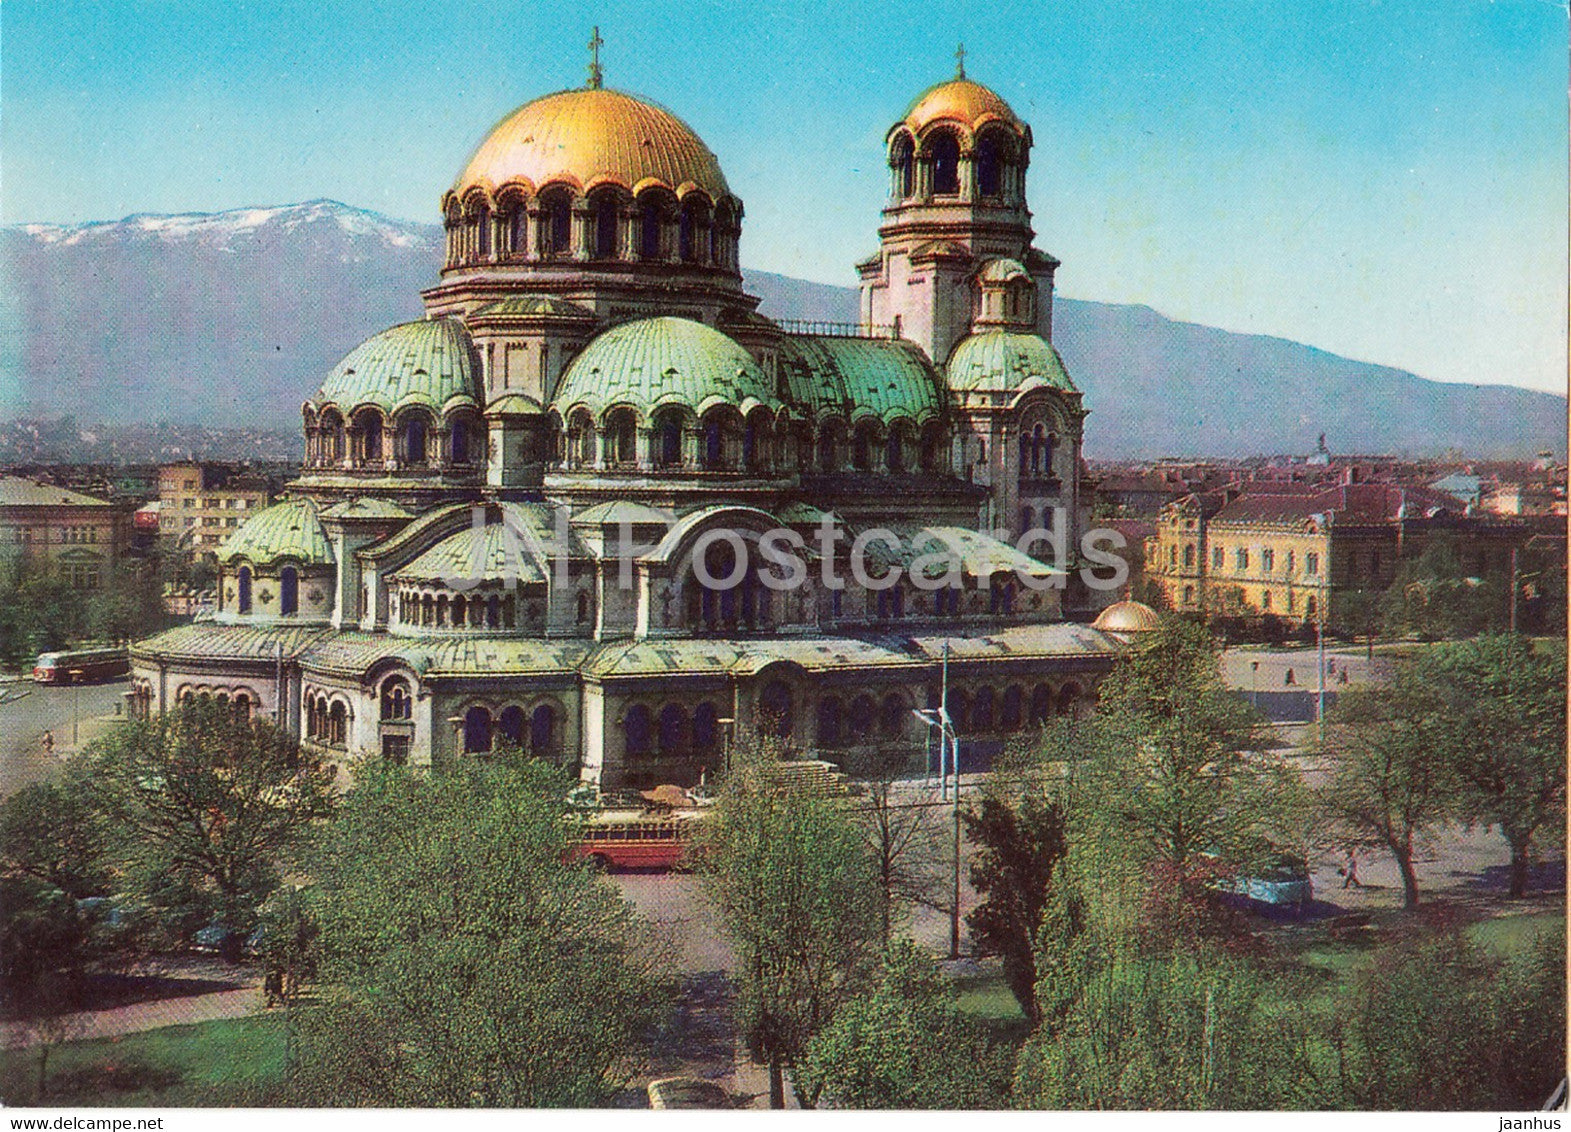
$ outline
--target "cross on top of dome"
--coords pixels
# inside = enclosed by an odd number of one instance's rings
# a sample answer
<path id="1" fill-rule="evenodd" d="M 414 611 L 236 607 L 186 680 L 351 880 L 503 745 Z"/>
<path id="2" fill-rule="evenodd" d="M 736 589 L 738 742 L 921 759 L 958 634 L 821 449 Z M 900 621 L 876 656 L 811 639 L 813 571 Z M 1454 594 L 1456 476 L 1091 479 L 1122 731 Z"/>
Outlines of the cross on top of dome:
<path id="1" fill-rule="evenodd" d="M 594 90 L 602 89 L 603 83 L 603 71 L 600 63 L 599 51 L 605 42 L 600 38 L 597 25 L 592 28 L 592 37 L 588 44 L 591 55 L 588 71 L 588 88 Z"/>

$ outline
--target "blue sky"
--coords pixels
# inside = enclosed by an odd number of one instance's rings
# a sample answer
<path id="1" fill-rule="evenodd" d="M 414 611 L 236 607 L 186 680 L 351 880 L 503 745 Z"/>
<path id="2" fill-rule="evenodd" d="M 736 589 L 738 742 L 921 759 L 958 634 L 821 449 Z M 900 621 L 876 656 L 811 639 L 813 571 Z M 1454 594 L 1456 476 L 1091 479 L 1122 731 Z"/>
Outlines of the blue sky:
<path id="1" fill-rule="evenodd" d="M 0 221 L 99 221 L 138 212 L 206 211 L 328 197 L 405 218 L 436 221 L 438 198 L 491 125 L 523 100 L 583 82 L 590 25 L 601 25 L 607 83 L 666 104 L 705 137 L 746 206 L 744 264 L 827 282 L 852 283 L 851 263 L 871 252 L 886 187 L 881 138 L 915 93 L 952 73 L 955 44 L 965 41 L 970 76 L 995 87 L 1033 127 L 1036 142 L 1028 185 L 1040 245 L 1063 260 L 1059 293 L 1077 298 L 1146 303 L 1169 316 L 1288 338 L 1439 379 L 1566 389 L 1567 8 L 1540 0 L 1060 0 L 1031 3 L 598 3 L 195 3 L 154 0 L 69 4 L 7 0 L 0 9 Z"/>

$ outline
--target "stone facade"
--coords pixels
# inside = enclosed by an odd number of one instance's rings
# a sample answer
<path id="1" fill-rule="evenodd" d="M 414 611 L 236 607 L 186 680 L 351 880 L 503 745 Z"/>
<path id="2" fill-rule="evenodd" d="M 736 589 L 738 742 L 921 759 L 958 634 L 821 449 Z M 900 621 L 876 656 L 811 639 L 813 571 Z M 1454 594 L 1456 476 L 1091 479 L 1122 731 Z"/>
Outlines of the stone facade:
<path id="1" fill-rule="evenodd" d="M 218 612 L 133 648 L 136 706 L 161 711 L 184 696 L 237 696 L 335 757 L 384 757 L 431 765 L 507 743 L 571 764 L 603 787 L 693 782 L 724 762 L 728 745 L 755 733 L 832 760 L 880 746 L 920 753 L 928 738 L 911 712 L 935 703 L 947 655 L 953 714 L 969 750 L 986 753 L 1015 734 L 1087 705 L 1128 635 L 1066 620 L 1106 603 L 1080 582 L 1083 403 L 1050 340 L 1052 259 L 1034 249 L 1023 195 L 1031 133 L 993 92 L 963 79 L 928 90 L 891 134 L 892 155 L 911 140 L 910 187 L 885 213 L 880 271 L 865 271 L 864 325 L 805 335 L 759 316 L 737 269 L 742 208 L 704 144 L 670 113 L 599 87 L 549 96 L 522 107 L 487 139 L 442 201 L 449 250 L 440 282 L 424 294 L 428 318 L 384 331 L 350 352 L 302 407 L 307 453 L 302 477 L 221 546 Z M 891 288 L 891 278 L 932 262 L 925 283 Z M 963 140 L 953 170 L 942 137 Z"/>

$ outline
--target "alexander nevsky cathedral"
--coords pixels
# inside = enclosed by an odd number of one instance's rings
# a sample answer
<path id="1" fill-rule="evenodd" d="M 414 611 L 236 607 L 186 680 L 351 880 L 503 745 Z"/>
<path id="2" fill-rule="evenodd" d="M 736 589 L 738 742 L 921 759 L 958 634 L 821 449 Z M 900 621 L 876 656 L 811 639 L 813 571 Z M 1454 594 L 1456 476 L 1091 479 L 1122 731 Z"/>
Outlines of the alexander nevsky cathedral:
<path id="1" fill-rule="evenodd" d="M 980 751 L 1090 703 L 1098 679 L 1153 617 L 1145 608 L 1111 601 L 1115 558 L 1088 541 L 1081 447 L 1085 408 L 1051 341 L 1055 259 L 1036 247 L 1025 197 L 1032 133 L 999 95 L 961 74 L 920 94 L 886 134 L 890 188 L 874 255 L 860 263 L 861 315 L 857 325 L 793 325 L 760 316 L 738 269 L 743 207 L 703 140 L 668 110 L 602 85 L 597 64 L 586 87 L 547 95 L 516 109 L 483 140 L 441 201 L 447 253 L 420 320 L 386 329 L 350 351 L 302 404 L 306 463 L 282 502 L 255 515 L 221 547 L 218 611 L 133 646 L 133 710 L 144 713 L 205 695 L 269 716 L 333 758 L 381 757 L 430 766 L 509 743 L 565 763 L 604 788 L 696 783 L 741 735 L 767 735 L 804 756 L 838 762 L 872 746 L 924 748 L 929 734 L 912 710 L 935 705 L 947 671 L 948 709 L 962 741 Z"/>

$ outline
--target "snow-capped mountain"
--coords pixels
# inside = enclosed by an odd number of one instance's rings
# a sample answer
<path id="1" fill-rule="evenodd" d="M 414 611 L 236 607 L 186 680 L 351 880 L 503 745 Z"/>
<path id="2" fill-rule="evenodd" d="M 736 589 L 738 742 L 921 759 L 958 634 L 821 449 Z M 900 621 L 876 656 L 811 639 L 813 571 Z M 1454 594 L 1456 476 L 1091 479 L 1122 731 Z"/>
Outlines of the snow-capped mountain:
<path id="1" fill-rule="evenodd" d="M 325 201 L 206 214 L 148 215 L 76 226 L 22 225 L 0 229 L 0 418 L 67 414 L 114 423 L 167 420 L 208 424 L 294 427 L 301 404 L 337 360 L 364 338 L 392 324 L 422 316 L 419 292 L 436 281 L 444 245 L 441 229 Z M 1054 340 L 1094 414 L 1086 435 L 1088 455 L 1103 457 L 1310 451 L 1323 431 L 1336 451 L 1434 453 L 1455 448 L 1480 457 L 1527 456 L 1545 447 L 1564 453 L 1566 398 L 1504 386 L 1459 386 L 1429 382 L 1403 371 L 1348 360 L 1288 340 L 1238 334 L 1167 319 L 1148 308 L 1056 299 Z M 748 270 L 745 282 L 769 316 L 849 322 L 857 317 L 854 290 Z"/>

